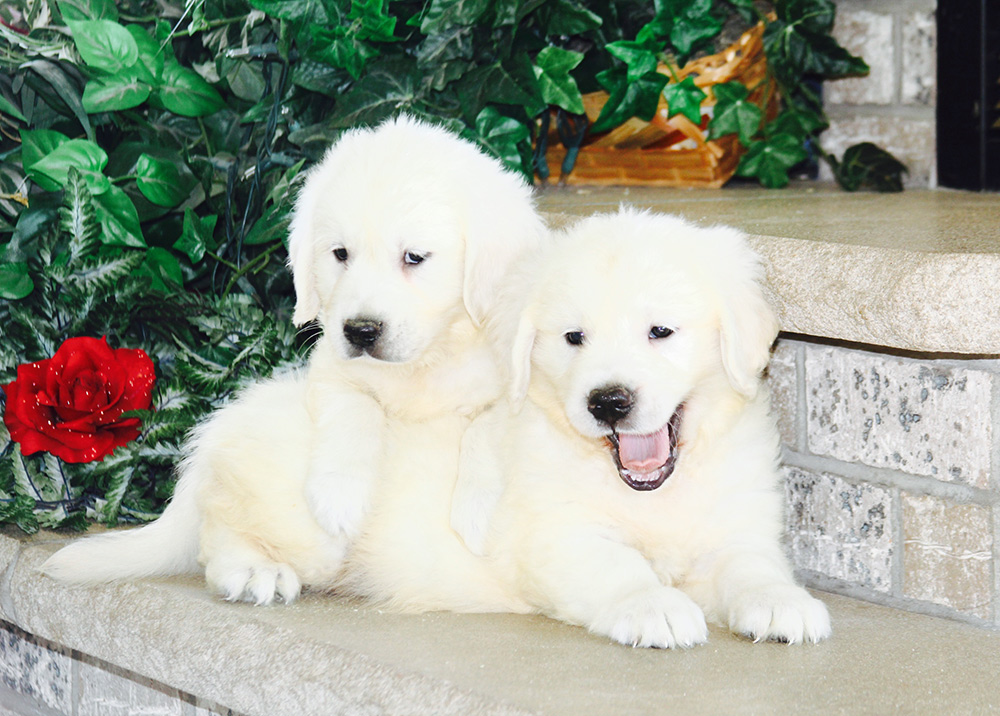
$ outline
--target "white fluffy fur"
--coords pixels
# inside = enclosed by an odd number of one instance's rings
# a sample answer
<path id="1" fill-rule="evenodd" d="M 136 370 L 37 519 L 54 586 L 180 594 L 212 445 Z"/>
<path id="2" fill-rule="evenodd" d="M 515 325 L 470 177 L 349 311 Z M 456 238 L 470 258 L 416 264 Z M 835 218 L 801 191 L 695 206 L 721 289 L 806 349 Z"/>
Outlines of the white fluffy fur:
<path id="1" fill-rule="evenodd" d="M 393 469 L 418 494 L 425 472 L 451 476 L 438 500 L 447 508 L 455 476 L 460 435 L 473 415 L 500 394 L 501 386 L 479 325 L 499 291 L 503 274 L 515 257 L 545 234 L 526 185 L 470 144 L 440 129 L 403 118 L 376 128 L 346 133 L 308 175 L 295 207 L 288 246 L 297 299 L 294 320 L 298 325 L 318 318 L 325 330 L 304 372 L 254 386 L 199 427 L 189 444 L 190 455 L 181 466 L 177 494 L 160 519 L 147 527 L 80 540 L 55 554 L 42 567 L 47 574 L 66 582 L 95 582 L 196 570 L 202 564 L 210 587 L 226 597 L 262 603 L 295 599 L 302 584 L 330 587 L 337 581 L 349 545 L 359 534 L 378 480 Z M 345 321 L 358 317 L 381 320 L 384 329 L 377 356 L 355 356 L 342 331 Z M 490 576 L 475 563 L 455 572 L 475 584 L 478 569 L 485 593 L 499 593 Z M 491 601 L 500 609 L 511 601 L 501 592 Z M 418 266 L 407 263 L 408 253 L 425 259 Z M 453 533 L 448 549 L 464 550 Z M 334 255 L 346 250 L 346 262 Z"/>
<path id="2" fill-rule="evenodd" d="M 468 432 L 452 521 L 473 548 L 486 554 L 532 608 L 629 645 L 661 647 L 690 646 L 707 640 L 706 618 L 759 641 L 815 642 L 830 635 L 826 607 L 796 584 L 779 542 L 783 521 L 777 471 L 778 438 L 760 376 L 778 327 L 759 289 L 759 264 L 740 233 L 726 228 L 699 228 L 676 218 L 626 210 L 583 220 L 561 237 L 512 291 L 495 322 L 511 351 L 512 405 L 498 404 Z M 635 492 L 621 480 L 603 436 L 610 430 L 587 411 L 588 393 L 607 384 L 628 385 L 637 397 L 626 428 L 642 434 L 664 426 L 680 403 L 685 403 L 677 468 L 659 489 Z M 651 325 L 673 328 L 669 338 L 650 339 Z M 568 345 L 565 333 L 583 331 L 583 345 Z"/>

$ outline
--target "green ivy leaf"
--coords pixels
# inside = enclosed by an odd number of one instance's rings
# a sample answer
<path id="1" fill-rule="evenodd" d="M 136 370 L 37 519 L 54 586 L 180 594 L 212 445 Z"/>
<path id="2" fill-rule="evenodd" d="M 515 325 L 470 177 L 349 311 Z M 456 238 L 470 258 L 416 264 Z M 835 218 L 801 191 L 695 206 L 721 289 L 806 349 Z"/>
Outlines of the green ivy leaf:
<path id="1" fill-rule="evenodd" d="M 569 73 L 583 60 L 583 53 L 550 46 L 540 51 L 535 60 L 534 73 L 539 85 L 543 100 L 550 105 L 556 105 L 571 113 L 581 114 L 585 112 L 581 93 L 574 79 Z"/>
<path id="2" fill-rule="evenodd" d="M 85 20 L 68 22 L 77 49 L 88 66 L 110 74 L 118 73 L 135 65 L 139 58 L 138 47 L 131 33 L 116 22 L 109 20 Z"/>
<path id="3" fill-rule="evenodd" d="M 101 240 L 106 245 L 144 248 L 146 244 L 142 236 L 138 214 L 132 201 L 124 191 L 118 187 L 112 185 L 105 193 L 94 197 L 94 203 L 97 210 L 97 215 L 102 227 Z"/>
<path id="4" fill-rule="evenodd" d="M 551 0 L 544 5 L 548 15 L 546 27 L 546 35 L 565 36 L 579 35 L 602 27 L 603 23 L 602 17 L 591 10 L 583 3 L 572 0 Z M 523 8 L 519 13 L 519 20 L 523 18 L 525 11 Z"/>
<path id="5" fill-rule="evenodd" d="M 250 0 L 250 5 L 270 16 L 286 20 L 298 21 L 305 25 L 312 24 L 329 26 L 340 20 L 339 15 L 332 18 L 328 15 L 328 9 L 333 9 L 336 13 L 336 5 L 332 8 L 326 3 L 315 0 Z"/>
<path id="6" fill-rule="evenodd" d="M 333 67 L 345 69 L 355 79 L 360 78 L 369 60 L 379 55 L 378 51 L 363 41 L 358 34 L 342 26 L 336 26 L 332 28 L 314 27 L 310 29 L 310 51 L 309 55 L 312 59 L 332 65 Z"/>
<path id="7" fill-rule="evenodd" d="M 216 89 L 193 70 L 173 61 L 166 64 L 163 71 L 163 83 L 158 89 L 157 96 L 165 108 L 177 114 L 188 117 L 202 117 L 213 113 L 225 107 L 225 103 Z"/>
<path id="8" fill-rule="evenodd" d="M 529 65 L 530 77 L 535 86 L 526 90 L 505 65 L 498 61 L 490 64 L 481 66 L 465 74 L 456 85 L 464 116 L 473 121 L 488 104 L 508 104 L 531 108 L 526 110 L 530 117 L 543 110 L 545 105 L 538 90 L 538 84 Z"/>
<path id="9" fill-rule="evenodd" d="M 808 109 L 798 108 L 786 108 L 774 120 L 765 126 L 765 135 L 769 136 L 779 133 L 791 134 L 804 140 L 808 137 L 827 127 L 827 123 L 821 115 Z"/>
<path id="10" fill-rule="evenodd" d="M 708 96 L 694 82 L 694 78 L 689 75 L 679 83 L 668 84 L 663 91 L 663 95 L 668 105 L 668 118 L 681 114 L 695 124 L 700 125 L 702 116 L 701 107 L 702 101 Z"/>
<path id="11" fill-rule="evenodd" d="M 348 19 L 353 21 L 352 30 L 356 32 L 360 39 L 384 42 L 391 42 L 396 40 L 394 33 L 397 18 L 386 15 L 386 0 L 352 0 Z"/>
<path id="12" fill-rule="evenodd" d="M 636 82 L 642 77 L 656 70 L 658 62 L 658 56 L 665 47 L 665 43 L 648 40 L 644 42 L 628 41 L 621 41 L 609 43 L 606 47 L 609 54 L 627 64 L 627 82 L 632 83 Z"/>
<path id="13" fill-rule="evenodd" d="M 658 108 L 660 94 L 669 80 L 667 76 L 657 72 L 648 73 L 635 82 L 628 82 L 626 72 L 622 70 L 606 70 L 597 76 L 598 81 L 609 91 L 609 99 L 591 128 L 591 132 L 603 132 L 619 125 L 633 116 L 647 121 L 652 118 Z"/>
<path id="14" fill-rule="evenodd" d="M 908 172 L 907 166 L 895 158 L 892 154 L 869 142 L 864 142 L 852 146 L 845 150 L 842 161 L 838 162 L 833 156 L 825 157 L 832 168 L 835 178 L 840 186 L 847 191 L 855 191 L 866 185 L 880 192 L 898 192 L 903 190 L 902 176 Z"/>
<path id="15" fill-rule="evenodd" d="M 124 72 L 119 74 L 106 77 L 93 78 L 87 82 L 82 98 L 83 106 L 88 113 L 95 113 L 128 109 L 141 105 L 149 96 L 152 88 L 147 84 L 139 80 L 135 73 Z"/>
<path id="16" fill-rule="evenodd" d="M 749 146 L 760 128 L 763 115 L 762 110 L 747 99 L 749 94 L 747 88 L 739 82 L 729 82 L 712 87 L 717 100 L 714 110 L 714 115 L 709 125 L 710 137 L 715 138 L 729 134 L 736 133 L 744 146 Z"/>
<path id="17" fill-rule="evenodd" d="M 738 176 L 748 177 L 752 176 L 757 177 L 761 184 L 768 188 L 779 188 L 788 184 L 788 170 L 808 156 L 800 138 L 787 134 L 776 134 L 769 138 L 754 142 L 749 146 L 747 154 L 742 158 L 736 172 Z"/>
<path id="18" fill-rule="evenodd" d="M 28 264 L 24 261 L 14 263 L 0 263 L 0 298 L 7 300 L 19 300 L 31 294 L 34 289 L 34 284 L 28 273 Z"/>
<path id="19" fill-rule="evenodd" d="M 431 35 L 442 30 L 455 25 L 471 25 L 491 7 L 491 0 L 431 0 L 430 5 L 423 15 L 420 26 L 420 31 L 426 35 Z"/>
<path id="20" fill-rule="evenodd" d="M 476 118 L 476 130 L 479 142 L 508 166 L 517 171 L 523 171 L 520 149 L 518 145 L 530 139 L 530 130 L 523 124 L 512 118 L 501 115 L 495 107 L 485 107 Z"/>
<path id="21" fill-rule="evenodd" d="M 90 191 L 95 195 L 107 192 L 110 186 L 110 181 L 102 172 L 108 161 L 108 156 L 96 143 L 81 139 L 72 139 L 61 143 L 52 151 L 34 163 L 28 173 L 33 179 L 42 178 L 61 187 L 66 183 L 70 169 L 77 169 L 84 178 Z"/>
<path id="22" fill-rule="evenodd" d="M 140 192 L 151 202 L 160 206 L 172 208 L 183 202 L 189 196 L 197 181 L 179 156 L 174 161 L 156 157 L 144 153 L 139 158 L 136 165 L 137 183 Z"/>
<path id="23" fill-rule="evenodd" d="M 835 6 L 831 0 L 785 0 L 776 4 L 778 19 L 767 24 L 763 40 L 769 64 L 780 80 L 793 87 L 801 84 L 802 76 L 813 74 L 828 78 L 867 74 L 869 68 L 861 58 L 852 55 L 829 34 L 835 20 Z"/>
<path id="24" fill-rule="evenodd" d="M 671 43 L 681 58 L 685 58 L 698 48 L 706 41 L 718 35 L 722 28 L 722 20 L 713 13 L 713 0 L 674 0 L 671 4 L 673 8 L 673 18 L 670 34 Z"/>
<path id="25" fill-rule="evenodd" d="M 205 217 L 198 217 L 191 208 L 186 208 L 184 214 L 182 233 L 180 237 L 173 245 L 174 249 L 187 255 L 191 262 L 195 264 L 201 261 L 206 251 L 210 246 L 214 246 L 213 232 L 219 216 L 213 214 Z"/>
<path id="26" fill-rule="evenodd" d="M 374 67 L 362 78 L 337 103 L 334 117 L 330 124 L 332 128 L 347 128 L 363 124 L 373 125 L 411 106 L 415 99 L 415 90 L 412 76 L 407 72 L 408 64 L 394 61 L 386 61 Z"/>

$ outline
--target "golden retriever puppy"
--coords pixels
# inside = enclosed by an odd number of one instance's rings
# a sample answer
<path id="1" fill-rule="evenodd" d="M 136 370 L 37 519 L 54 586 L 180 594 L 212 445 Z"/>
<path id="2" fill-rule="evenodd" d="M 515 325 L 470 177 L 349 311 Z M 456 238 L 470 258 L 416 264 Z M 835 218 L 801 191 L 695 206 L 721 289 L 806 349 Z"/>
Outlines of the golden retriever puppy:
<path id="1" fill-rule="evenodd" d="M 450 520 L 475 551 L 484 553 L 533 609 L 629 645 L 653 647 L 691 646 L 707 641 L 706 618 L 757 641 L 816 642 L 831 634 L 827 608 L 796 584 L 781 544 L 783 500 L 777 470 L 779 440 L 761 378 L 778 325 L 759 288 L 759 263 L 739 232 L 724 227 L 700 228 L 674 217 L 622 209 L 618 213 L 587 218 L 558 238 L 531 270 L 510 287 L 510 301 L 501 304 L 496 326 L 511 348 L 511 405 L 501 403 L 480 418 L 465 436 L 462 471 Z"/>
<path id="2" fill-rule="evenodd" d="M 403 117 L 375 128 L 347 132 L 309 173 L 296 202 L 289 238 L 289 261 L 296 293 L 295 324 L 319 320 L 324 331 L 304 371 L 254 386 L 199 427 L 189 442 L 189 456 L 180 467 L 176 495 L 160 519 L 142 528 L 88 538 L 63 548 L 43 565 L 43 572 L 66 582 L 91 582 L 193 571 L 203 565 L 209 586 L 227 598 L 265 603 L 294 600 L 303 584 L 326 587 L 336 582 L 351 541 L 358 536 L 389 455 L 428 452 L 425 463 L 405 466 L 408 476 L 419 484 L 421 472 L 442 471 L 455 477 L 460 434 L 471 418 L 499 394 L 501 386 L 479 324 L 495 300 L 507 267 L 526 248 L 534 246 L 545 233 L 527 185 L 473 145 L 441 129 Z M 410 450 L 408 436 L 422 444 Z"/>

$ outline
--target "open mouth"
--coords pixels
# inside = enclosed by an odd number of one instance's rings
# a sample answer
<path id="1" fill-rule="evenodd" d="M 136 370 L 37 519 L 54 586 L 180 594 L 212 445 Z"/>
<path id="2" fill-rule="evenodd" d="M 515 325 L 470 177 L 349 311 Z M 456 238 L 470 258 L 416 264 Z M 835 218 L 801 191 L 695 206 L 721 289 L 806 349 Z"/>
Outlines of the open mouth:
<path id="1" fill-rule="evenodd" d="M 675 467 L 679 450 L 679 434 L 683 408 L 683 403 L 677 409 L 665 426 L 655 433 L 645 434 L 612 433 L 608 438 L 614 460 L 623 481 L 631 488 L 638 491 L 651 491 L 661 486 L 672 473 Z"/>

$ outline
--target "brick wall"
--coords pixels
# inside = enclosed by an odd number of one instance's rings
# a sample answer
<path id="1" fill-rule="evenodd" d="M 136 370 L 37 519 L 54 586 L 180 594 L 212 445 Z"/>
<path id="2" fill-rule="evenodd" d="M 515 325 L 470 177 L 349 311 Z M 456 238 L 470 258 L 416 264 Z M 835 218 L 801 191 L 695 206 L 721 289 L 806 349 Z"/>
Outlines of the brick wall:
<path id="1" fill-rule="evenodd" d="M 1000 414 L 1000 360 L 936 359 L 932 357 L 901 357 L 887 353 L 802 340 L 781 339 L 769 368 L 773 404 L 783 439 L 788 544 L 794 563 L 809 584 L 891 605 L 986 624 L 1000 625 L 999 561 L 1000 443 L 994 429 Z"/>
<path id="2" fill-rule="evenodd" d="M 908 186 L 934 186 L 936 182 L 935 123 L 936 81 L 935 16 L 936 0 L 836 0 L 837 14 L 834 35 L 842 45 L 865 60 L 872 70 L 868 76 L 827 82 L 824 86 L 824 104 L 832 125 L 820 136 L 823 149 L 839 157 L 848 146 L 863 141 L 872 141 L 893 153 L 910 168 Z M 821 170 L 830 178 L 824 163 Z"/>
<path id="3" fill-rule="evenodd" d="M 149 679 L 123 670 L 115 666 L 26 633 L 11 624 L 0 621 L 0 716 L 239 716 L 230 710 L 209 704 L 200 699 Z"/>

